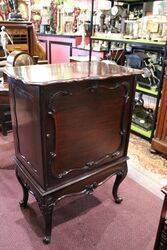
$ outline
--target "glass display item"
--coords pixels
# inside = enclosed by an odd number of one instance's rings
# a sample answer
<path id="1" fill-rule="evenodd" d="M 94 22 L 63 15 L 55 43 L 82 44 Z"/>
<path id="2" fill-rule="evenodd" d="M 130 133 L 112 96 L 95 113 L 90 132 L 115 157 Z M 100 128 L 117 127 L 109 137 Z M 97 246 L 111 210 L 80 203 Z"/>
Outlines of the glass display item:
<path id="1" fill-rule="evenodd" d="M 111 14 L 114 16 L 118 15 L 119 11 L 119 8 L 117 6 L 113 6 L 111 9 Z"/>

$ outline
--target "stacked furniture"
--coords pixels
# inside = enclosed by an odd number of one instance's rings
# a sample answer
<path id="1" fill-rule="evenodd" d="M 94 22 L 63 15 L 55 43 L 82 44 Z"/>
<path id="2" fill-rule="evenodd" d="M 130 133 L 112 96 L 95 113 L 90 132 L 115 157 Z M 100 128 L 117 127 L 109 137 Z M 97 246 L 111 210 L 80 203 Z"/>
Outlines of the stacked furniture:
<path id="1" fill-rule="evenodd" d="M 13 44 L 8 43 L 7 48 L 9 52 L 11 52 L 15 50 L 19 51 L 23 51 L 25 53 L 29 54 L 33 57 L 34 56 L 38 56 L 40 60 L 44 60 L 46 59 L 46 55 L 44 49 L 40 44 L 38 41 L 34 31 L 33 26 L 31 22 L 21 22 L 13 21 L 15 22 L 9 21 L 3 21 L 1 22 L 0 23 L 0 27 L 5 26 L 7 32 L 13 40 Z M 10 113 L 9 96 L 8 89 L 7 85 L 5 88 L 1 82 L 0 87 L 0 123 L 3 135 L 7 135 L 7 131 L 11 130 L 11 118 Z M 1 71 L 3 71 L 3 67 L 6 65 L 6 61 L 1 61 Z M 2 48 L 0 48 L 0 56 L 3 60 L 4 53 Z"/>
<path id="2" fill-rule="evenodd" d="M 9 34 L 13 41 L 13 44 L 10 44 L 10 42 L 7 46 L 8 51 L 11 52 L 14 50 L 16 50 L 23 51 L 28 53 L 32 56 L 38 55 L 40 59 L 46 59 L 46 55 L 44 50 L 43 48 L 38 41 L 34 31 L 33 26 L 31 22 L 21 22 L 13 21 L 15 22 L 9 21 L 1 21 L 0 24 L 0 28 L 3 26 L 5 26 L 7 33 Z M 0 54 L 2 56 L 3 56 L 3 52 L 1 49 Z"/>
<path id="3" fill-rule="evenodd" d="M 81 36 L 73 34 L 72 35 L 60 34 L 38 34 L 38 40 L 45 50 L 47 57 L 48 62 L 53 64 L 56 63 L 65 63 L 70 62 L 70 57 L 80 57 L 80 58 L 84 57 L 89 56 L 89 49 L 87 49 L 80 47 L 81 42 L 82 38 Z M 97 57 L 100 61 L 101 58 L 105 58 L 105 56 L 107 52 L 106 50 L 97 51 L 93 50 L 92 55 L 93 57 Z M 88 43 L 89 42 L 89 38 L 87 36 L 84 42 Z"/>

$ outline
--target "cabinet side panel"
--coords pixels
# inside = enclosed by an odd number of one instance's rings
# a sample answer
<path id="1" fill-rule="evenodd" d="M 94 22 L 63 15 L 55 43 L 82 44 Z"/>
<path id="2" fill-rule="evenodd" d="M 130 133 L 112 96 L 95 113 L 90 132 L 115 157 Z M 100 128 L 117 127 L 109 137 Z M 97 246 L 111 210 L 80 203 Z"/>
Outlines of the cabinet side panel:
<path id="1" fill-rule="evenodd" d="M 11 99 L 12 97 L 11 104 L 12 116 L 14 132 L 15 144 L 16 156 L 23 164 L 26 168 L 33 176 L 38 182 L 40 184 L 43 186 L 43 171 L 42 158 L 41 139 L 40 116 L 39 93 L 38 87 L 34 87 L 26 86 L 20 82 L 15 80 L 9 79 L 11 85 L 10 90 Z"/>

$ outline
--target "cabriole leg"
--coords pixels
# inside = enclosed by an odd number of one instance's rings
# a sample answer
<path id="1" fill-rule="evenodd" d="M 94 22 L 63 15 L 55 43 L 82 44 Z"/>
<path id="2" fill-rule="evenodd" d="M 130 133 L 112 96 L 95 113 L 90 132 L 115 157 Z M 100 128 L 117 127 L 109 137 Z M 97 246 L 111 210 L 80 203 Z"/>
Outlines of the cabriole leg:
<path id="1" fill-rule="evenodd" d="M 47 202 L 47 199 L 45 202 L 45 199 L 41 199 L 43 200 L 37 200 L 38 202 L 38 204 L 43 215 L 44 220 L 45 224 L 45 229 L 43 241 L 45 244 L 49 244 L 51 240 L 52 223 L 52 216 L 54 207 L 54 203 Z"/>
<path id="2" fill-rule="evenodd" d="M 123 200 L 122 197 L 121 198 L 118 194 L 118 190 L 119 186 L 126 176 L 127 174 L 127 163 L 126 165 L 123 170 L 122 170 L 118 173 L 117 173 L 115 181 L 112 192 L 113 194 L 114 199 L 117 204 L 120 204 L 122 201 Z"/>
<path id="3" fill-rule="evenodd" d="M 29 189 L 23 182 L 18 173 L 17 168 L 16 170 L 16 175 L 17 179 L 19 182 L 22 188 L 23 192 L 23 199 L 24 200 L 20 201 L 20 207 L 25 208 L 27 207 L 27 205 L 29 194 Z"/>

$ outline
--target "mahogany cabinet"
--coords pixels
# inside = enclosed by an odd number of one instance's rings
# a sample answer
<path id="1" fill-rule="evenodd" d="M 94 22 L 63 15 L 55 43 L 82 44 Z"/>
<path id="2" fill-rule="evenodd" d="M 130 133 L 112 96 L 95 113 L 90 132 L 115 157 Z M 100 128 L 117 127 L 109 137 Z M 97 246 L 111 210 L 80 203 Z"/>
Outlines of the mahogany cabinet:
<path id="1" fill-rule="evenodd" d="M 159 152 L 160 152 L 166 156 L 167 156 L 167 77 L 165 74 L 164 79 L 162 93 L 162 94 L 159 111 L 158 115 L 158 119 L 157 122 L 155 135 L 152 141 L 151 147 L 155 150 Z"/>
<path id="2" fill-rule="evenodd" d="M 122 199 L 118 194 L 118 187 L 125 177 L 127 173 L 127 152 L 130 129 L 132 110 L 132 103 L 135 91 L 135 75 L 141 72 L 116 65 L 107 65 L 101 62 L 76 62 L 76 63 L 48 65 L 40 65 L 16 67 L 10 67 L 6 68 L 6 72 L 10 88 L 10 100 L 12 115 L 12 120 L 14 133 L 15 151 L 16 175 L 23 189 L 23 200 L 20 204 L 22 208 L 27 206 L 29 191 L 32 191 L 39 205 L 45 220 L 45 233 L 44 242 L 49 244 L 51 236 L 52 214 L 54 206 L 58 200 L 70 195 L 82 193 L 89 194 L 111 176 L 116 174 L 116 178 L 112 192 L 116 203 L 120 203 Z"/>

